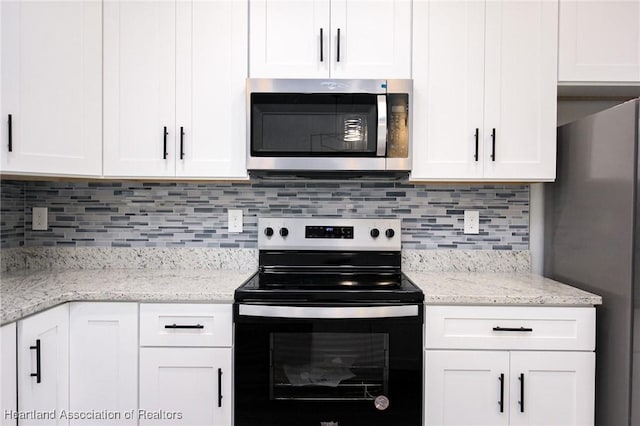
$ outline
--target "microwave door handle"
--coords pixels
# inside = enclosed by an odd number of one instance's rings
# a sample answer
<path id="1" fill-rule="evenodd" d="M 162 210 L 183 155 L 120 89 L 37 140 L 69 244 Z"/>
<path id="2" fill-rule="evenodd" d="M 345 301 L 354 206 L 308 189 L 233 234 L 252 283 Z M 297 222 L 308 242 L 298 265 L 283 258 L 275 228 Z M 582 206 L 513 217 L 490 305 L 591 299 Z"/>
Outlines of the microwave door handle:
<path id="1" fill-rule="evenodd" d="M 377 127 L 377 146 L 376 155 L 379 157 L 384 157 L 386 153 L 387 129 L 387 102 L 386 95 L 377 95 L 377 108 L 378 112 Z"/>

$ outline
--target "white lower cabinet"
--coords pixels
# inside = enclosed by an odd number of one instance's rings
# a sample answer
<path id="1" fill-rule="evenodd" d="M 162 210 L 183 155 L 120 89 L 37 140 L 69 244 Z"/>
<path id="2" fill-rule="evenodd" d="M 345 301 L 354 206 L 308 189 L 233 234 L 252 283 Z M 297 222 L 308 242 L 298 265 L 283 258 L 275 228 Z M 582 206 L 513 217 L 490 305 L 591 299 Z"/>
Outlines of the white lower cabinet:
<path id="1" fill-rule="evenodd" d="M 425 358 L 426 366 L 425 413 L 426 425 L 530 425 L 546 426 L 593 425 L 594 376 L 595 358 L 594 352 L 468 351 L 427 350 Z"/>
<path id="2" fill-rule="evenodd" d="M 16 323 L 15 322 L 4 325 L 0 329 L 0 417 L 0 425 L 5 426 L 17 426 L 17 419 L 13 414 L 17 413 L 17 357 L 16 359 L 17 330 Z"/>
<path id="3" fill-rule="evenodd" d="M 570 425 L 594 425 L 594 390 L 595 352 L 540 352 L 524 351 L 510 353 L 510 385 L 511 391 L 510 424 L 518 426 L 523 425 L 565 426 Z"/>
<path id="4" fill-rule="evenodd" d="M 140 425 L 159 425 L 222 426 L 231 424 L 231 348 L 140 348 Z"/>
<path id="5" fill-rule="evenodd" d="M 70 362 L 70 413 L 74 416 L 70 421 L 70 425 L 110 426 L 121 425 L 137 425 L 138 377 L 138 303 L 88 302 L 70 303 L 70 346 L 69 350 Z"/>
<path id="6" fill-rule="evenodd" d="M 232 306 L 228 304 L 195 304 L 140 304 L 140 323 L 139 420 L 139 425 L 232 426 Z"/>
<path id="7" fill-rule="evenodd" d="M 425 339 L 425 426 L 479 425 L 554 426 L 592 426 L 594 421 L 595 375 L 595 308 L 531 307 L 460 307 L 433 306 L 425 309 L 426 332 Z"/>
<path id="8" fill-rule="evenodd" d="M 478 425 L 495 426 L 508 424 L 508 409 L 501 412 L 499 404 L 501 392 L 501 385 L 499 378 L 506 373 L 505 365 L 508 369 L 509 352 L 452 351 L 427 350 L 425 356 L 425 413 L 426 425 Z M 509 395 L 507 394 L 503 403 L 508 403 Z"/>
<path id="9" fill-rule="evenodd" d="M 70 421 L 59 414 L 69 409 L 69 307 L 67 303 L 24 319 L 18 322 L 18 407 L 21 413 L 34 413 L 28 418 L 21 418 L 19 422 L 20 426 L 39 425 L 54 426 L 68 425 Z"/>

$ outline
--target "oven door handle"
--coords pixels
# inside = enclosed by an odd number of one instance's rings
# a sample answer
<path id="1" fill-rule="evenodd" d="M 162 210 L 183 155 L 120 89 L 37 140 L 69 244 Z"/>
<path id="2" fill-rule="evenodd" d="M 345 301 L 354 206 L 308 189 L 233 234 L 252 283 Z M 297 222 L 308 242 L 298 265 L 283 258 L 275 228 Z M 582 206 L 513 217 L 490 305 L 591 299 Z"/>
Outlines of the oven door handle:
<path id="1" fill-rule="evenodd" d="M 386 95 L 377 95 L 377 110 L 378 115 L 377 126 L 377 148 L 376 155 L 379 157 L 384 157 L 386 154 L 387 128 L 387 100 Z"/>
<path id="2" fill-rule="evenodd" d="M 415 317 L 419 315 L 419 305 L 382 306 L 358 307 L 310 307 L 288 306 L 258 305 L 239 304 L 239 316 L 280 318 L 301 319 L 366 319 L 381 318 L 404 317 Z"/>

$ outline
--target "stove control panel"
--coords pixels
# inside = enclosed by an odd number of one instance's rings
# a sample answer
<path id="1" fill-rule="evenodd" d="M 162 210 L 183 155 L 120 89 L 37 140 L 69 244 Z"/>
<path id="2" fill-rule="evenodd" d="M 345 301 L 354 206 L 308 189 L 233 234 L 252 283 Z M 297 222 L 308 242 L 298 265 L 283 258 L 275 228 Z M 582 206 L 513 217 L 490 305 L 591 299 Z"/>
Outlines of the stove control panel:
<path id="1" fill-rule="evenodd" d="M 352 250 L 375 251 L 396 251 L 401 249 L 401 219 L 351 219 L 329 218 L 258 218 L 258 249 L 299 250 Z"/>
<path id="2" fill-rule="evenodd" d="M 354 231 L 354 226 L 305 226 L 305 238 L 326 238 L 349 239 L 353 239 Z"/>

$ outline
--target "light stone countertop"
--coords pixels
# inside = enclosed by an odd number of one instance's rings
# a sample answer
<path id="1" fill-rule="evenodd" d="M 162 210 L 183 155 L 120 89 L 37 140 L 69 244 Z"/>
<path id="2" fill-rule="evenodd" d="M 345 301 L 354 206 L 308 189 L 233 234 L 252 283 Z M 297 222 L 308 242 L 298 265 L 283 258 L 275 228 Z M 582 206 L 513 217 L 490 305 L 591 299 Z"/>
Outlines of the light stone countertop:
<path id="1" fill-rule="evenodd" d="M 71 301 L 205 302 L 214 303 L 229 303 L 233 301 L 234 290 L 252 276 L 253 272 L 232 270 L 168 270 L 146 269 L 103 269 L 99 270 L 58 270 L 5 273 L 0 277 L 0 292 L 1 324 L 8 323 L 59 304 Z M 408 277 L 424 291 L 426 304 L 516 305 L 592 306 L 602 303 L 602 299 L 598 296 L 531 273 L 439 272 L 427 272 L 405 271 Z"/>
<path id="2" fill-rule="evenodd" d="M 0 323 L 4 324 L 65 302 L 74 301 L 92 301 L 187 302 L 233 303 L 234 290 L 254 274 L 250 271 L 224 270 L 168 270 L 146 269 L 110 269 L 108 270 L 75 270 L 31 271 L 4 273 L 0 278 L 0 304 L 1 312 Z"/>
<path id="3" fill-rule="evenodd" d="M 438 305 L 503 305 L 550 306 L 590 306 L 602 304 L 602 297 L 579 289 L 532 273 L 501 273 L 479 272 L 449 272 L 445 273 L 433 272 L 403 271 L 411 280 L 423 290 L 425 297 L 425 304 Z"/>

